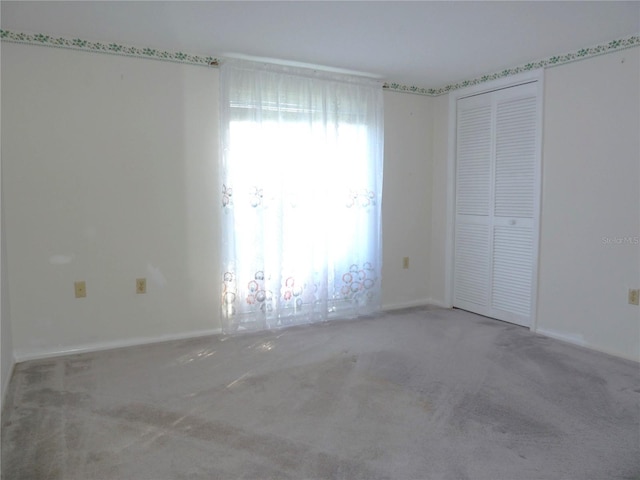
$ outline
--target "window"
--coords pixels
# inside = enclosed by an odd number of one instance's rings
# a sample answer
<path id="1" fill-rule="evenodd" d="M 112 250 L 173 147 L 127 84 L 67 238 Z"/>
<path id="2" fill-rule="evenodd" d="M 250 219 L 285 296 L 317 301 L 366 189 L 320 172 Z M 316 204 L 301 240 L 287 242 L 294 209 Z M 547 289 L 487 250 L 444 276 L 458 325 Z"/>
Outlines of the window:
<path id="1" fill-rule="evenodd" d="M 222 262 L 223 266 L 222 311 L 224 331 L 250 330 L 355 316 L 378 310 L 380 303 L 380 275 L 381 259 L 380 212 L 382 177 L 383 125 L 382 88 L 371 80 L 303 69 L 228 60 L 221 68 L 222 186 Z"/>

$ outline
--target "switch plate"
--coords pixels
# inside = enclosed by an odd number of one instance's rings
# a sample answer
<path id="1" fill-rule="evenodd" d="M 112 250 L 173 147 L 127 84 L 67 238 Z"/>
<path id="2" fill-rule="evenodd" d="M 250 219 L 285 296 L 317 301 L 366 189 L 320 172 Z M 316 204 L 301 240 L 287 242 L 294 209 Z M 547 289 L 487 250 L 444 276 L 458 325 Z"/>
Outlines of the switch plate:
<path id="1" fill-rule="evenodd" d="M 628 303 L 632 305 L 640 305 L 640 289 L 629 289 L 628 294 Z"/>
<path id="2" fill-rule="evenodd" d="M 145 294 L 146 292 L 146 278 L 139 278 L 137 279 L 136 280 L 136 293 L 139 294 Z"/>
<path id="3" fill-rule="evenodd" d="M 403 269 L 408 269 L 409 267 L 409 257 L 403 257 L 403 261 L 402 265 Z"/>
<path id="4" fill-rule="evenodd" d="M 84 281 L 75 281 L 74 284 L 75 294 L 75 298 L 85 298 L 86 296 L 86 282 Z"/>

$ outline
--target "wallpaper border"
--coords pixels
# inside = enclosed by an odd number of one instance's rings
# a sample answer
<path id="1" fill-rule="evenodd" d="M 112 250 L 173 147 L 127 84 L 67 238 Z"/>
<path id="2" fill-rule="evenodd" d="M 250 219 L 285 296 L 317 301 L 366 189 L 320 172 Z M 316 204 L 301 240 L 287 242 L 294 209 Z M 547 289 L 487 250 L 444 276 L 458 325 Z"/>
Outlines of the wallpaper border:
<path id="1" fill-rule="evenodd" d="M 124 45 L 112 42 L 108 43 L 84 40 L 77 38 L 69 38 L 43 34 L 32 34 L 1 29 L 0 34 L 0 40 L 6 42 L 27 44 L 77 50 L 157 60 L 202 66 L 218 66 L 218 59 L 210 56 L 203 56 L 179 52 L 171 52 L 164 50 L 145 47 L 139 47 Z"/>
<path id="2" fill-rule="evenodd" d="M 593 57 L 638 46 L 640 46 L 640 36 L 634 35 L 624 38 L 610 41 L 610 42 L 587 48 L 582 48 L 578 50 L 561 55 L 557 55 L 493 73 L 483 75 L 470 80 L 466 80 L 456 83 L 437 88 L 424 88 L 393 83 L 388 82 L 384 84 L 384 88 L 392 91 L 417 94 L 431 96 L 439 96 L 461 88 L 467 87 L 502 78 L 542 68 L 548 68 L 558 66 Z"/>
<path id="3" fill-rule="evenodd" d="M 0 34 L 0 41 L 61 48 L 141 58 L 210 67 L 218 67 L 219 59 L 215 57 L 197 55 L 180 52 L 171 52 L 160 49 L 130 46 L 114 43 L 97 42 L 42 34 L 32 34 L 1 29 Z M 527 63 L 519 66 L 488 74 L 482 76 L 437 88 L 427 88 L 403 85 L 395 82 L 384 82 L 383 88 L 389 91 L 429 96 L 439 96 L 455 90 L 541 68 L 549 68 L 633 47 L 640 46 L 640 35 L 635 35 L 611 41 L 606 43 Z"/>

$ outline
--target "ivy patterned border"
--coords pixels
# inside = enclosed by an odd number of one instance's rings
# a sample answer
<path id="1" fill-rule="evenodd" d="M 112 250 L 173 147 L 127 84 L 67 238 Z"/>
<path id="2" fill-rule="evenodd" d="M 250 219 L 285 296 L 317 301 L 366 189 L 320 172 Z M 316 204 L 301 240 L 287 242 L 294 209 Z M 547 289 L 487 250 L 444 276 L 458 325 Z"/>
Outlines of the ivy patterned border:
<path id="1" fill-rule="evenodd" d="M 640 46 L 640 36 L 632 36 L 621 39 L 613 40 L 605 44 L 587 48 L 583 48 L 576 51 L 561 55 L 553 56 L 549 58 L 528 63 L 512 68 L 453 84 L 448 85 L 438 88 L 422 88 L 414 86 L 408 86 L 395 83 L 384 83 L 383 88 L 393 91 L 431 96 L 439 96 L 455 90 L 502 78 L 537 69 L 553 67 L 633 47 Z"/>
<path id="2" fill-rule="evenodd" d="M 134 47 L 113 43 L 104 43 L 39 34 L 29 34 L 0 29 L 0 40 L 10 42 L 71 49 L 150 59 L 196 65 L 218 67 L 219 61 L 216 57 L 194 55 L 181 52 L 170 52 L 158 49 Z M 588 48 L 583 48 L 576 51 L 528 63 L 501 71 L 437 88 L 426 88 L 404 85 L 397 83 L 385 82 L 382 87 L 390 91 L 430 96 L 439 96 L 455 90 L 537 69 L 557 66 L 633 47 L 640 46 L 640 36 L 636 35 Z"/>
<path id="3" fill-rule="evenodd" d="M 202 56 L 189 54 L 181 52 L 171 52 L 158 49 L 129 46 L 113 43 L 105 43 L 88 41 L 76 38 L 72 39 L 42 34 L 31 34 L 16 32 L 5 30 L 0 30 L 0 40 L 9 42 L 62 48 L 142 58 L 204 66 L 218 66 L 218 59 L 210 56 Z"/>

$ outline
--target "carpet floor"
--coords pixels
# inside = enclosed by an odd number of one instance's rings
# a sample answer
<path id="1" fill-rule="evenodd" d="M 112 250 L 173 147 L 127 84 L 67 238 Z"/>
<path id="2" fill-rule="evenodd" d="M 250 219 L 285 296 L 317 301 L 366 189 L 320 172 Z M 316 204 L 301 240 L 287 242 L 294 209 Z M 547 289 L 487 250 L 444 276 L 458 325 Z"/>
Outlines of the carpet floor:
<path id="1" fill-rule="evenodd" d="M 216 336 L 27 362 L 16 365 L 2 413 L 2 476 L 3 480 L 221 479 L 423 479 L 522 480 L 551 479 L 640 479 L 640 365 L 536 335 L 526 329 L 457 310 L 414 308 L 358 319 L 234 337 Z"/>

